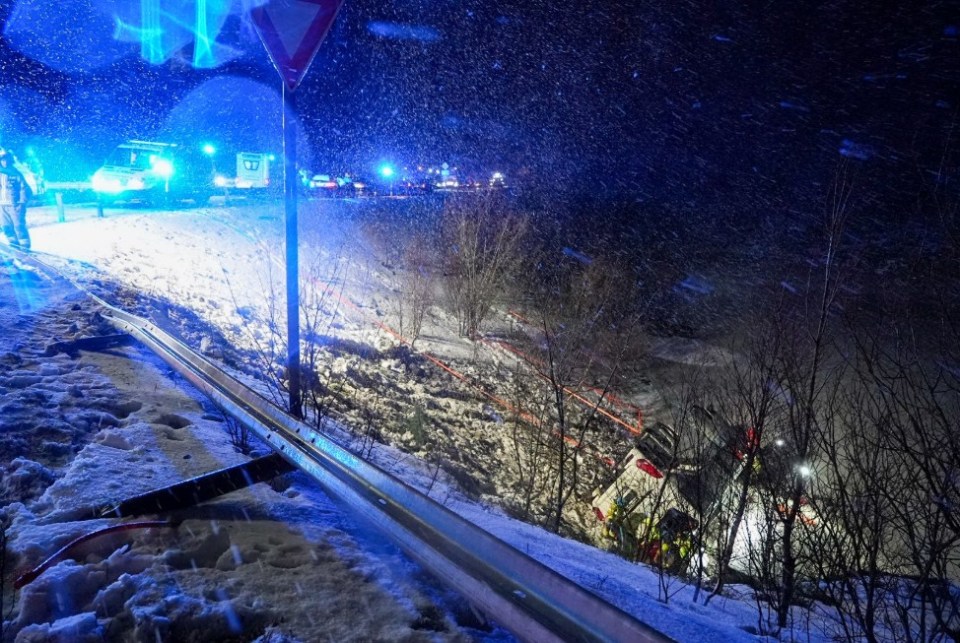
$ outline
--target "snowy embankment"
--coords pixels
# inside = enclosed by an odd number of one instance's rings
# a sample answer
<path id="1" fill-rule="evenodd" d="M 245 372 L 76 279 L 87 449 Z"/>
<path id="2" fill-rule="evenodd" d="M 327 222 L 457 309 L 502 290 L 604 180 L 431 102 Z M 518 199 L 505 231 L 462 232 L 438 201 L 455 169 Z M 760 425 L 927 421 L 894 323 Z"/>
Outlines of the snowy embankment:
<path id="1" fill-rule="evenodd" d="M 313 482 L 298 473 L 278 489 L 263 484 L 188 511 L 179 527 L 126 532 L 94 542 L 53 566 L 23 590 L 5 629 L 5 639 L 20 631 L 18 640 L 47 640 L 60 630 L 77 640 L 131 636 L 139 639 L 196 640 L 285 634 L 291 640 L 448 640 L 504 637 L 502 631 L 476 629 L 460 602 L 445 600 L 410 579 L 418 572 L 395 551 L 334 507 Z M 0 325 L 6 336 L 0 381 L 4 435 L 11 431 L 11 407 L 29 418 L 37 400 L 48 399 L 50 414 L 63 417 L 56 440 L 38 441 L 32 432 L 19 439 L 32 447 L 19 461 L 7 450 L 2 481 L 21 495 L 3 511 L 10 525 L 4 604 L 10 606 L 12 578 L 76 536 L 107 524 L 66 520 L 78 506 L 103 504 L 239 461 L 216 411 L 137 348 L 71 356 L 45 354 L 50 343 L 102 332 L 92 310 L 56 286 L 23 274 L 2 282 Z M 34 227 L 35 248 L 79 282 L 110 280 L 128 288 L 170 298 L 238 342 L 250 340 L 234 313 L 260 304 L 280 249 L 278 220 L 269 214 L 239 208 L 225 211 L 135 212 L 100 219 L 70 215 L 67 223 Z M 678 641 L 750 640 L 757 613 L 749 592 L 739 587 L 705 607 L 694 600 L 694 589 L 670 578 L 665 589 L 656 571 L 516 521 L 465 500 L 421 462 L 383 445 L 370 452 L 374 461 L 487 530 Z M 338 327 L 368 340 L 372 331 L 344 315 Z M 350 231 L 325 221 L 324 234 L 335 240 L 349 238 Z M 823 635 L 813 630 L 803 636 L 819 641 Z M 372 341 L 388 344 L 382 333 Z"/>
<path id="2" fill-rule="evenodd" d="M 0 274 L 0 325 L 4 336 L 0 376 L 4 457 L 2 472 L 7 554 L 4 576 L 4 640 L 29 641 L 139 640 L 208 641 L 264 636 L 264 640 L 469 640 L 450 607 L 412 576 L 419 572 L 392 548 L 366 532 L 303 475 L 293 475 L 280 486 L 259 485 L 176 515 L 177 525 L 131 530 L 92 539 L 69 551 L 18 592 L 12 591 L 15 579 L 79 536 L 94 533 L 115 521 L 72 521 L 79 509 L 103 505 L 246 459 L 231 447 L 220 416 L 201 397 L 140 349 L 131 347 L 104 352 L 52 353 L 53 344 L 104 332 L 92 307 L 62 286 L 21 269 L 12 281 Z M 58 418 L 57 431 L 39 435 Z"/>

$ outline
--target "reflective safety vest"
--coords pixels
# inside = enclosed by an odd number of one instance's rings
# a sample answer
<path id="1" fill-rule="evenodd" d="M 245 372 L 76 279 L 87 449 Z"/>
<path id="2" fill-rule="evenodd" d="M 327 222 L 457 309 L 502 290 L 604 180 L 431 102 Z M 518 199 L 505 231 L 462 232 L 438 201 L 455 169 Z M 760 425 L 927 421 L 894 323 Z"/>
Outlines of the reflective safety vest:
<path id="1" fill-rule="evenodd" d="M 610 504 L 607 514 L 607 517 L 605 522 L 603 535 L 608 538 L 616 540 L 619 536 L 619 524 L 622 518 L 621 514 L 622 510 L 621 506 L 615 501 Z"/>
<path id="2" fill-rule="evenodd" d="M 14 168 L 9 167 L 7 168 L 0 168 L 0 205 L 15 206 L 24 203 L 27 199 L 26 183 L 19 171 Z"/>

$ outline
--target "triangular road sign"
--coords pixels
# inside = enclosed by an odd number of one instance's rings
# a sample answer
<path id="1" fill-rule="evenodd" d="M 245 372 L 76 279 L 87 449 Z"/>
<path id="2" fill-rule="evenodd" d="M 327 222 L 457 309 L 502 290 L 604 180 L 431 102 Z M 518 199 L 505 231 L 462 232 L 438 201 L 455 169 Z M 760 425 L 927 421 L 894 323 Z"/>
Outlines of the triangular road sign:
<path id="1" fill-rule="evenodd" d="M 267 2 L 251 9 L 250 16 L 260 37 L 281 77 L 291 93 L 298 87 L 343 3 L 343 0 L 267 0 Z"/>

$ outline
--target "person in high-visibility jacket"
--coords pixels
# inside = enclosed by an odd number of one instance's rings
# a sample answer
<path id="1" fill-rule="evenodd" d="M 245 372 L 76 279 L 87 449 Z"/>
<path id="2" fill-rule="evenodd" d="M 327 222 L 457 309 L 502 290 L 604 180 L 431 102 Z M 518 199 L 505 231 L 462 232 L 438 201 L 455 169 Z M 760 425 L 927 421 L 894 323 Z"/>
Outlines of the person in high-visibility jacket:
<path id="1" fill-rule="evenodd" d="M 642 521 L 637 533 L 638 539 L 637 560 L 653 563 L 657 563 L 662 555 L 663 545 L 660 532 L 656 524 L 651 516 L 646 516 Z"/>
<path id="2" fill-rule="evenodd" d="M 603 536 L 615 541 L 619 541 L 621 537 L 620 533 L 622 528 L 621 524 L 623 519 L 623 509 L 621 503 L 614 499 L 609 506 L 604 524 Z"/>
<path id="3" fill-rule="evenodd" d="M 674 537 L 672 541 L 664 543 L 661 552 L 663 566 L 673 571 L 679 571 L 684 568 L 691 549 L 691 539 L 685 534 L 680 534 Z"/>
<path id="4" fill-rule="evenodd" d="M 13 154 L 4 149 L 0 148 L 0 225 L 10 247 L 26 251 L 30 251 L 31 241 L 27 226 L 26 217 L 27 205 L 30 198 L 30 188 L 24 176 L 15 165 Z"/>

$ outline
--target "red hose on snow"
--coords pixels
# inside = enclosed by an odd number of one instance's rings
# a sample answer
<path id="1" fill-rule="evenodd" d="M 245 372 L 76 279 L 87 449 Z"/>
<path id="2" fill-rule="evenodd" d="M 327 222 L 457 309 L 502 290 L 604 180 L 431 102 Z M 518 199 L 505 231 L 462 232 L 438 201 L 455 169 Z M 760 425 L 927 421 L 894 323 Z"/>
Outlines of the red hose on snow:
<path id="1" fill-rule="evenodd" d="M 67 557 L 68 552 L 73 548 L 85 542 L 104 535 L 117 532 L 130 530 L 166 527 L 176 527 L 177 523 L 170 521 L 144 521 L 140 522 L 126 523 L 111 526 L 80 536 L 69 542 L 34 568 L 22 574 L 16 578 L 13 584 L 14 589 L 20 589 L 34 580 L 52 566 Z"/>

